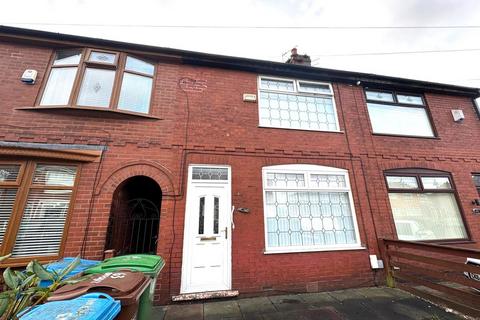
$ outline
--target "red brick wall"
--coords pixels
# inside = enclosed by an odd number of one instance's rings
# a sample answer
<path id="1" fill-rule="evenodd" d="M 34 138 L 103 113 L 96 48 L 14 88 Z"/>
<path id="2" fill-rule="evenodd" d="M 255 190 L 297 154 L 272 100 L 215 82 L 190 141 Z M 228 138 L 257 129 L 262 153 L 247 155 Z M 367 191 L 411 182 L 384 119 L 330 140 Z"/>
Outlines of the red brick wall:
<path id="1" fill-rule="evenodd" d="M 145 175 L 157 181 L 163 192 L 158 252 L 167 262 L 158 285 L 157 300 L 168 303 L 170 295 L 179 293 L 181 272 L 186 182 L 185 172 L 188 164 L 227 164 L 232 166 L 233 204 L 237 207 L 249 207 L 251 214 L 235 214 L 235 229 L 233 233 L 233 287 L 243 293 L 256 293 L 273 290 L 284 291 L 318 290 L 372 284 L 375 279 L 369 265 L 368 254 L 378 254 L 377 237 L 395 237 L 383 172 L 386 168 L 417 167 L 444 170 L 451 173 L 458 191 L 466 221 L 474 242 L 480 238 L 479 217 L 473 216 L 471 200 L 478 197 L 470 176 L 470 172 L 480 172 L 480 152 L 477 147 L 480 134 L 480 123 L 469 99 L 426 93 L 426 98 L 438 135 L 438 139 L 404 138 L 372 135 L 362 88 L 343 84 L 333 84 L 341 133 L 332 133 L 266 128 L 258 128 L 258 104 L 241 101 L 243 93 L 257 93 L 257 74 L 159 62 L 151 112 L 163 120 L 155 120 L 91 111 L 35 111 L 15 110 L 19 107 L 33 106 L 40 89 L 51 53 L 51 49 L 30 45 L 0 43 L 0 114 L 2 121 L 0 140 L 6 141 L 108 145 L 102 161 L 84 164 L 67 238 L 64 255 L 75 255 L 81 252 L 88 220 L 88 235 L 84 246 L 85 258 L 102 258 L 113 193 L 120 183 L 131 176 Z M 264 236 L 261 171 L 264 165 L 307 163 L 348 169 L 362 244 L 366 250 L 264 255 Z M 25 85 L 18 80 L 26 68 L 39 70 L 36 85 Z M 464 123 L 453 123 L 450 109 L 463 109 L 466 117 Z M 185 129 L 189 118 L 187 137 Z"/>

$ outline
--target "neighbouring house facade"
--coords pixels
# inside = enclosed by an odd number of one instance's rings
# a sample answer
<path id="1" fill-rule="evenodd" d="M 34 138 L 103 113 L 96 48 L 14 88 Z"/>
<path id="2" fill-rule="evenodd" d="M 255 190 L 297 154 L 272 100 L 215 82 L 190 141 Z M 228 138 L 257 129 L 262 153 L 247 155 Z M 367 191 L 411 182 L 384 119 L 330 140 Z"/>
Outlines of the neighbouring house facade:
<path id="1" fill-rule="evenodd" d="M 6 27 L 0 29 L 0 254 L 13 254 L 1 267 L 25 265 L 32 257 L 44 262 L 80 254 L 83 258 L 102 259 L 107 249 L 117 254 L 150 253 L 162 255 L 167 263 L 157 285 L 157 302 L 165 303 L 181 294 L 235 290 L 242 294 L 294 291 L 313 291 L 371 285 L 382 280 L 376 267 L 380 255 L 378 238 L 431 241 L 479 248 L 480 216 L 475 214 L 480 199 L 480 118 L 474 101 L 479 95 L 478 89 L 366 74 L 207 54 Z M 21 81 L 25 69 L 39 72 L 33 84 L 28 75 Z"/>

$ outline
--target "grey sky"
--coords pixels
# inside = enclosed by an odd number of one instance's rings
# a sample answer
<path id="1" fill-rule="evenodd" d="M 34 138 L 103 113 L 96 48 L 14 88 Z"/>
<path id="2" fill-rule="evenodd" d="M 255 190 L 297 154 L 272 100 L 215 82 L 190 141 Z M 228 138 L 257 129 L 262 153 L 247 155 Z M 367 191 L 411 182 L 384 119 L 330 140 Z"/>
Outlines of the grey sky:
<path id="1" fill-rule="evenodd" d="M 359 71 L 480 87 L 480 51 L 360 56 L 328 56 L 334 54 L 465 49 L 480 49 L 480 28 L 464 29 L 327 29 L 209 29 L 138 27 L 116 27 L 49 25 L 40 23 L 61 24 L 144 25 L 256 26 L 413 26 L 480 25 L 480 0 L 321 0 L 265 0 L 261 1 L 245 0 L 137 0 L 133 1 L 115 0 L 3 0 L 0 15 L 0 24 L 154 45 L 213 53 L 278 61 L 282 61 L 282 54 L 297 45 L 300 53 L 306 53 L 312 56 L 316 66 L 330 68 Z M 12 24 L 16 22 L 36 24 Z"/>

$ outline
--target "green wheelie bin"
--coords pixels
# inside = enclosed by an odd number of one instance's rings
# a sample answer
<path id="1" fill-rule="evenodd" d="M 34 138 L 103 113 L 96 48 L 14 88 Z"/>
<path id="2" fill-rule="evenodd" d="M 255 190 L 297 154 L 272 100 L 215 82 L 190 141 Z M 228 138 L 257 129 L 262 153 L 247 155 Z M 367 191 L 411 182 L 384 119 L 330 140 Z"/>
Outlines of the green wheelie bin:
<path id="1" fill-rule="evenodd" d="M 152 279 L 150 284 L 150 288 L 147 289 L 140 299 L 138 317 L 139 320 L 146 320 L 151 319 L 151 313 L 153 305 L 154 293 L 158 275 L 165 265 L 165 263 L 162 257 L 156 255 L 140 254 L 130 254 L 106 259 L 102 262 L 94 267 L 85 270 L 84 274 L 103 274 L 109 272 L 115 272 L 119 270 L 132 270 L 141 272 Z"/>

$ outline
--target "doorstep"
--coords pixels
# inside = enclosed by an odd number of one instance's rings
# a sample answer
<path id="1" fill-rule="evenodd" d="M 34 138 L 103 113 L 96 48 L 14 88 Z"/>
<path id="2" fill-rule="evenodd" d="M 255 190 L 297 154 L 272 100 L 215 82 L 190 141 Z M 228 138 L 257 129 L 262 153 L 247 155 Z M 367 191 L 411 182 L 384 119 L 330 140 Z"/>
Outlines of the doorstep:
<path id="1" fill-rule="evenodd" d="M 172 296 L 172 301 L 174 302 L 178 302 L 198 300 L 203 300 L 221 298 L 229 298 L 238 296 L 239 294 L 238 290 L 223 290 L 219 291 L 212 291 L 195 293 L 179 294 L 181 295 Z"/>

